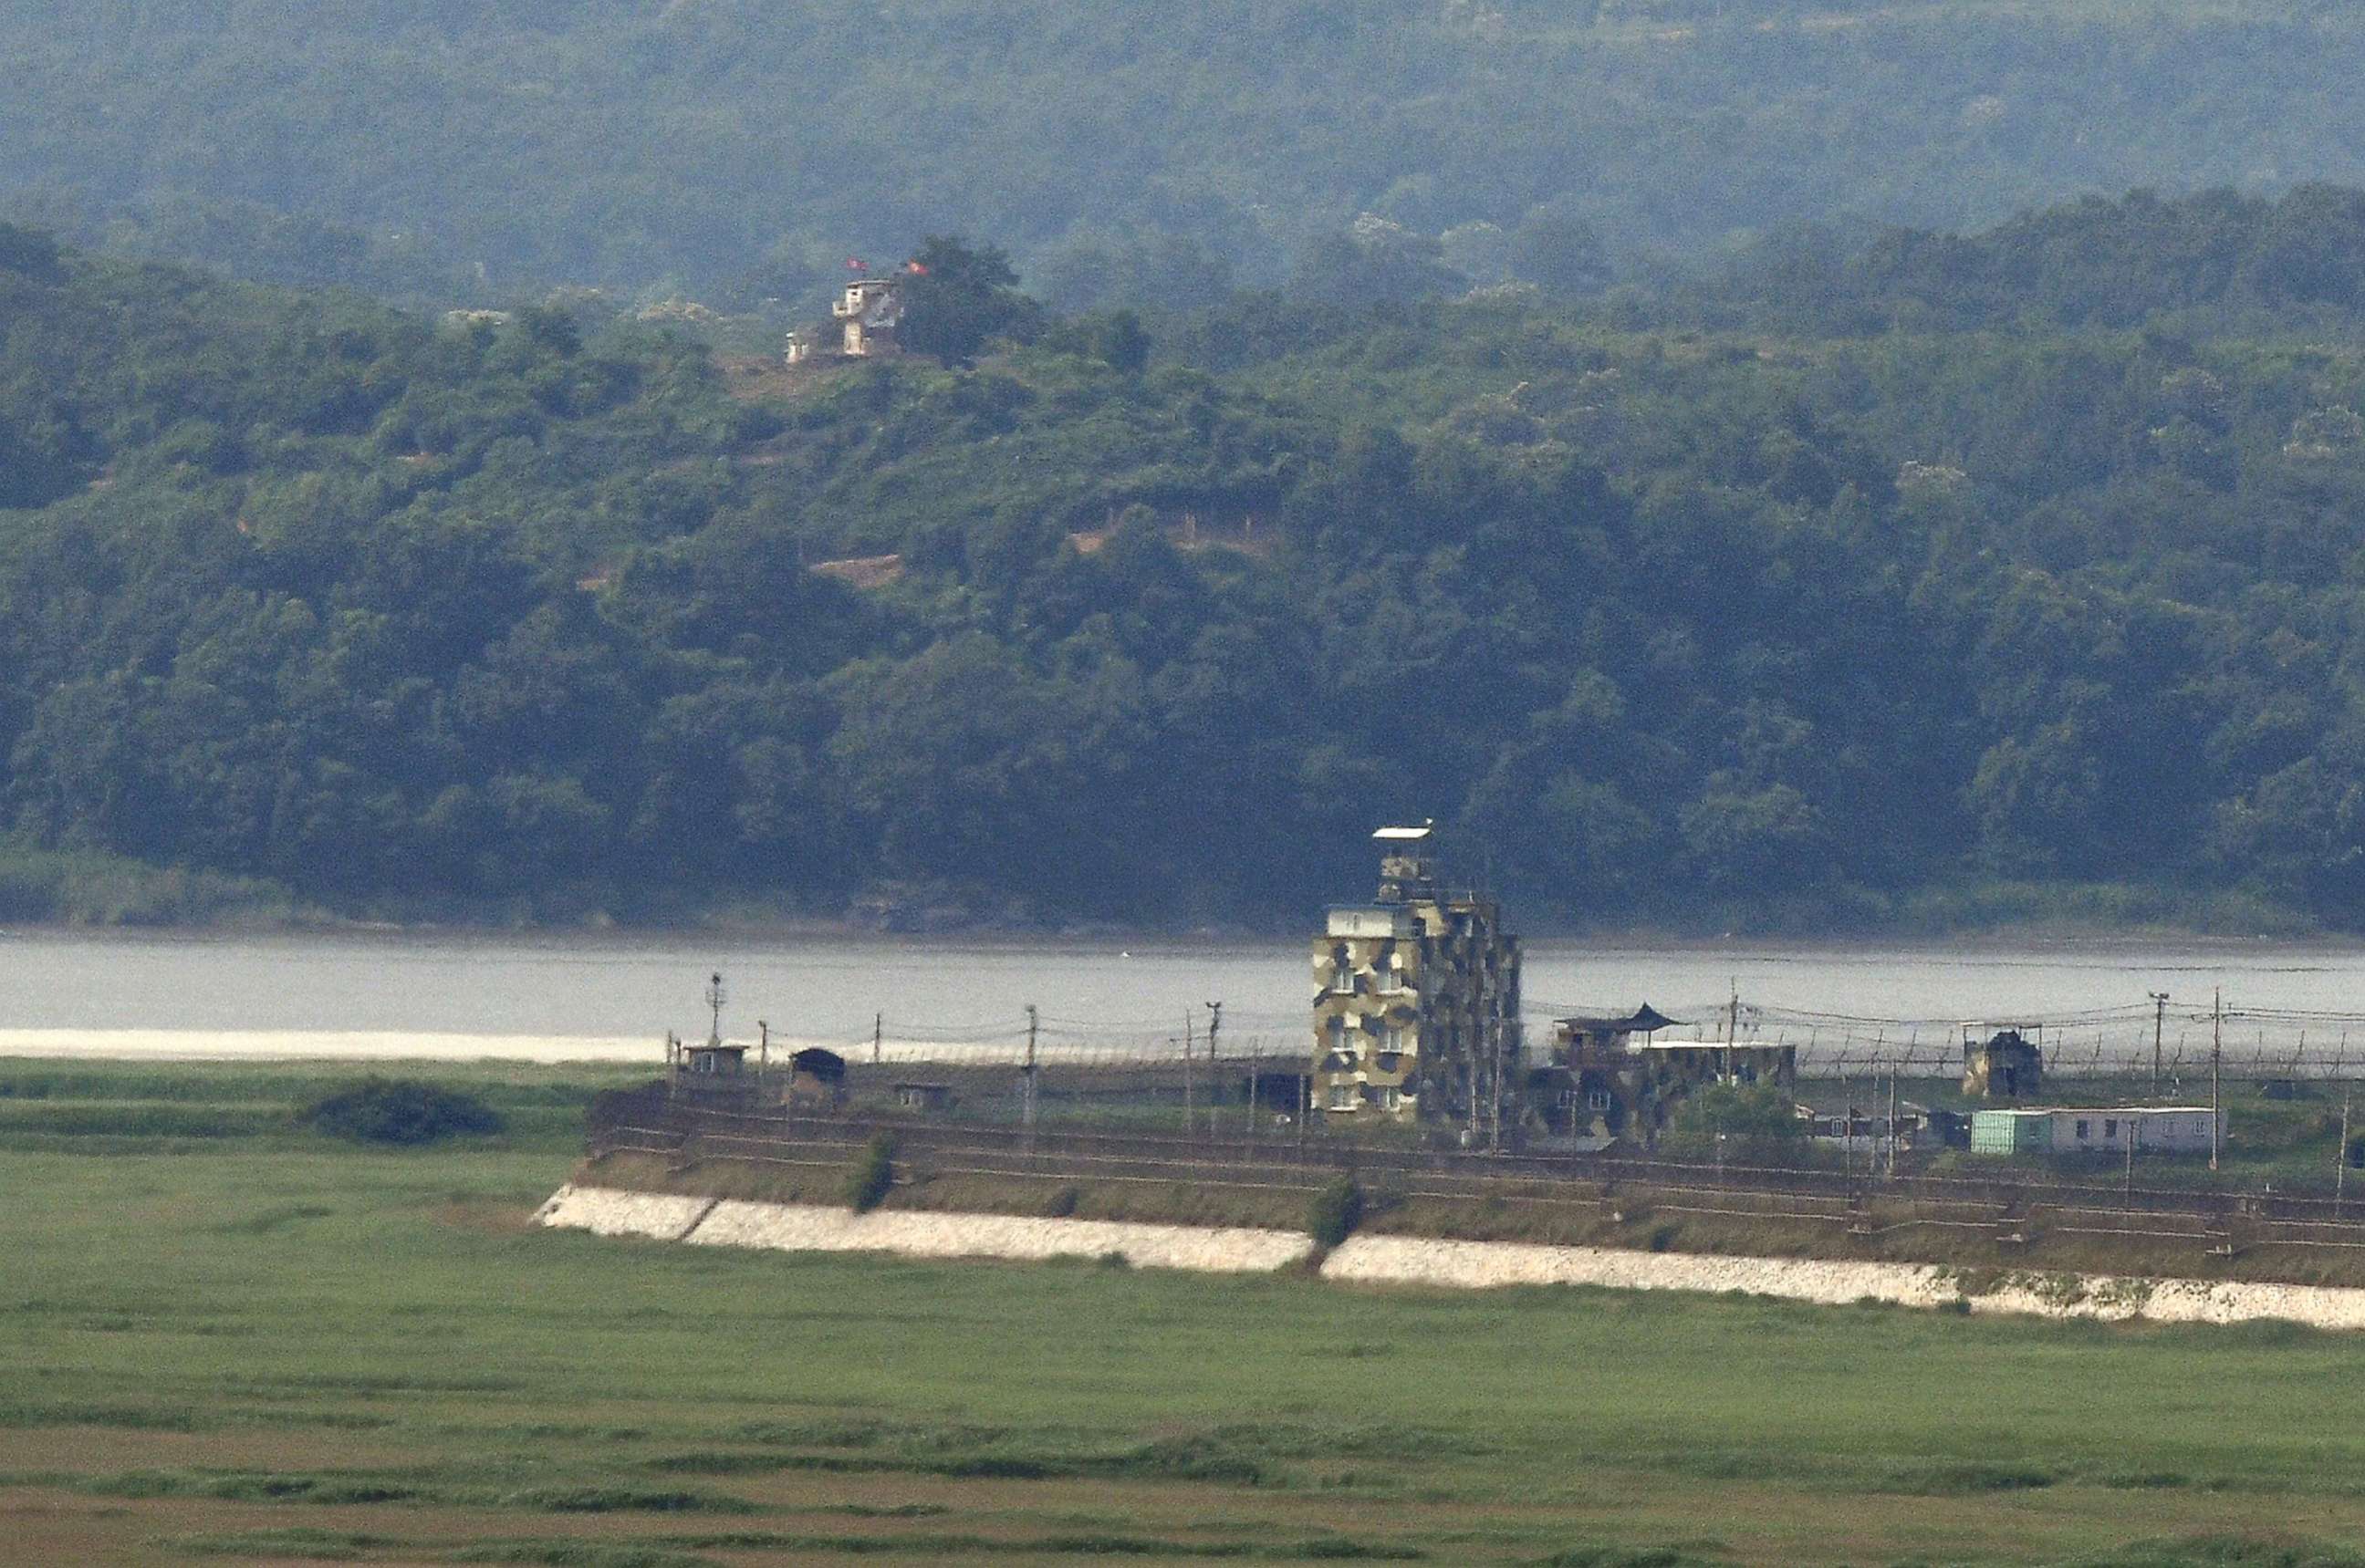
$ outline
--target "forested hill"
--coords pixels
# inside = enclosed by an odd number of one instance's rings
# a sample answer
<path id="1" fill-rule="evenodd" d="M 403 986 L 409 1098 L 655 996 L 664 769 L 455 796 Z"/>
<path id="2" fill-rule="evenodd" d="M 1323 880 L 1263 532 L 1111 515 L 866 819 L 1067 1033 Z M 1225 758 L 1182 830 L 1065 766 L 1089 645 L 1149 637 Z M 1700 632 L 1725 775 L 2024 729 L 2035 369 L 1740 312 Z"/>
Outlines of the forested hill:
<path id="1" fill-rule="evenodd" d="M 671 327 L 545 308 L 499 320 L 409 317 L 353 297 L 279 293 L 79 253 L 0 229 L 0 795 L 12 841 L 0 914 L 189 913 L 190 903 L 93 896 L 142 865 L 266 880 L 345 913 L 657 916 L 743 902 L 828 914 L 869 900 L 1030 918 L 1291 923 L 1367 882 L 1363 834 L 1380 819 L 1435 815 L 1535 928 L 1573 923 L 1880 924 L 1959 913 L 2270 912 L 2365 926 L 2365 719 L 2358 651 L 2365 581 L 2365 319 L 2330 279 L 2356 274 L 2355 198 L 2320 192 L 2269 207 L 2130 199 L 2049 215 L 2045 292 L 1957 322 L 1900 308 L 1911 269 L 1874 260 L 1799 271 L 1777 253 L 1722 284 L 1575 305 L 1516 292 L 1357 311 L 1257 294 L 1160 321 L 1046 316 L 983 253 L 941 243 L 914 332 L 971 330 L 935 362 L 803 366 L 722 359 Z M 2129 227 L 2230 259 L 2164 312 L 2133 323 L 2073 303 L 2126 266 Z M 1888 250 L 1993 268 L 2027 249 L 2007 231 L 1892 237 Z"/>
<path id="2" fill-rule="evenodd" d="M 0 0 L 0 212 L 132 253 L 210 260 L 244 275 L 488 305 L 561 283 L 756 304 L 930 230 L 993 234 L 1041 284 L 1134 301 L 1219 296 L 1226 275 L 1272 286 L 1367 212 L 1422 239 L 1464 277 L 1579 282 L 1608 260 L 1693 252 L 1798 219 L 1961 229 L 2085 192 L 2227 185 L 2264 193 L 2315 180 L 2365 180 L 2365 12 L 2343 0 L 586 0 L 532 6 L 477 0 Z"/>

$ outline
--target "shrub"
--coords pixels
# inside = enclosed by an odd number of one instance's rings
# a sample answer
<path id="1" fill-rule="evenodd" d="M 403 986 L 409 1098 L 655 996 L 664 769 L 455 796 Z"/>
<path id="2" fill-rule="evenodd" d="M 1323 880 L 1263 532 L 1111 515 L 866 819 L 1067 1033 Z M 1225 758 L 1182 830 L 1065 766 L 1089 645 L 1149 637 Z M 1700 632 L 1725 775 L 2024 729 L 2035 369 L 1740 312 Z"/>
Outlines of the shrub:
<path id="1" fill-rule="evenodd" d="M 472 1094 L 418 1081 L 379 1079 L 374 1075 L 360 1085 L 318 1100 L 303 1112 L 301 1119 L 323 1134 L 353 1141 L 416 1147 L 459 1136 L 483 1136 L 500 1132 L 506 1126 L 504 1116 Z"/>
<path id="2" fill-rule="evenodd" d="M 2046 1488 L 2057 1483 L 2053 1473 L 2028 1465 L 1971 1462 L 1933 1463 L 1901 1470 L 1891 1477 L 1884 1489 L 1923 1496 L 1961 1495 Z"/>
<path id="3" fill-rule="evenodd" d="M 1712 1084 L 1685 1098 L 1676 1109 L 1660 1147 L 1674 1158 L 1708 1159 L 1721 1153 L 1728 1159 L 1783 1162 L 1794 1158 L 1807 1144 L 1807 1126 L 1796 1115 L 1792 1097 L 1774 1083 L 1746 1086 Z"/>
<path id="4" fill-rule="evenodd" d="M 1044 1212 L 1048 1217 L 1068 1217 L 1074 1214 L 1078 1206 L 1081 1195 L 1079 1188 L 1071 1183 L 1060 1187 L 1051 1193 L 1046 1204 Z"/>
<path id="5" fill-rule="evenodd" d="M 891 1136 L 881 1131 L 871 1138 L 849 1172 L 846 1195 L 849 1206 L 855 1214 L 868 1213 L 884 1200 L 895 1182 L 893 1159 L 896 1145 Z"/>
<path id="6" fill-rule="evenodd" d="M 1318 1191 L 1311 1202 L 1306 1227 L 1317 1245 L 1326 1249 L 1338 1247 L 1356 1229 L 1363 1215 L 1364 1192 L 1351 1176 L 1342 1174 Z"/>

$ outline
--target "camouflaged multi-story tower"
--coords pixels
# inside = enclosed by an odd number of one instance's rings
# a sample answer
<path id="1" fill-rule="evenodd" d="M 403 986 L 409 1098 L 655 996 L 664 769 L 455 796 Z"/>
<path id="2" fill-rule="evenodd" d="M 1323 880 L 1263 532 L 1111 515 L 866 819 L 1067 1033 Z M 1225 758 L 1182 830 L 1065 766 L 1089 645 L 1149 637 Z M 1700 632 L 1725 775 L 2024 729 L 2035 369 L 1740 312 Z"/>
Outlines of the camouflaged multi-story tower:
<path id="1" fill-rule="evenodd" d="M 1381 828 L 1373 836 L 1382 852 L 1380 885 L 1373 902 L 1329 909 L 1324 934 L 1311 944 L 1315 993 L 1311 1105 L 1326 1114 L 1463 1123 L 1473 1134 L 1516 1123 L 1519 1088 L 1519 945 L 1503 929 L 1498 904 L 1474 892 L 1447 893 L 1438 880 L 1432 825 Z"/>

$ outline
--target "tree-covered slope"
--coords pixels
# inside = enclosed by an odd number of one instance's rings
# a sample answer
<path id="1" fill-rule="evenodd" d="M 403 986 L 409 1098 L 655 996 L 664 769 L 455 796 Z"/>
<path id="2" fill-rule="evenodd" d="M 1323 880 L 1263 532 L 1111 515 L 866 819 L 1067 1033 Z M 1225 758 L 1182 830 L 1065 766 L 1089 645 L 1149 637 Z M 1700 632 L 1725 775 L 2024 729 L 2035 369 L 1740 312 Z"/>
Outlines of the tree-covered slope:
<path id="1" fill-rule="evenodd" d="M 993 289 L 994 318 L 1023 330 L 963 368 L 921 362 L 782 368 L 723 360 L 668 330 L 538 310 L 502 323 L 419 319 L 344 297 L 283 294 L 95 258 L 0 230 L 0 796 L 16 845 L 269 878 L 331 907 L 656 913 L 746 898 L 829 913 L 877 894 L 1061 918 L 1283 920 L 1363 880 L 1361 834 L 1384 817 L 1435 815 L 1535 922 L 1896 920 L 1986 884 L 2134 886 L 2365 925 L 2365 724 L 2357 655 L 2365 555 L 2365 322 L 2351 294 L 2255 258 L 2348 253 L 2356 200 L 2323 192 L 2275 205 L 2096 203 L 1978 236 L 1896 235 L 1841 265 L 1800 271 L 1778 252 L 1729 278 L 1571 305 L 1518 294 L 1358 311 L 1257 294 L 1165 321 L 1149 360 L 1121 318 L 1046 320 Z M 2161 256 L 2224 251 L 2218 272 L 2142 320 L 2089 307 L 2129 264 L 2131 227 Z M 2023 279 L 1990 309 L 1919 313 L 1906 254 Z"/>
<path id="2" fill-rule="evenodd" d="M 1797 218 L 1975 226 L 2079 192 L 2365 179 L 2353 126 L 2365 117 L 2365 16 L 2326 0 L 880 0 L 860 6 L 749 0 L 585 0 L 561 7 L 458 0 L 196 0 L 166 7 L 102 0 L 0 3 L 0 207 L 97 243 L 221 263 L 249 276 L 488 301 L 558 282 L 793 297 L 843 261 L 936 230 L 991 234 L 1065 290 L 1168 298 L 1218 289 L 1225 271 L 1272 284 L 1367 210 L 1404 226 L 1469 278 L 1585 279 L 1583 225 L 1617 258 L 1695 248 Z"/>

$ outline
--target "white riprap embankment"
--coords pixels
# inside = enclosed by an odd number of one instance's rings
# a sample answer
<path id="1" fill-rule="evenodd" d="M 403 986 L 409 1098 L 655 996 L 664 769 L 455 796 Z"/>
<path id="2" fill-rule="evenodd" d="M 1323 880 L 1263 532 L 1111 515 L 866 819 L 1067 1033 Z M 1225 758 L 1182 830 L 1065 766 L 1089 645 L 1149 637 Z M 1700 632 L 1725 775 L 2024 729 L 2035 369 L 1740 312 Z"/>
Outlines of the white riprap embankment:
<path id="1" fill-rule="evenodd" d="M 1965 1300 L 1973 1311 L 2216 1324 L 2271 1317 L 2331 1329 L 2365 1329 L 2365 1290 L 2266 1283 L 2161 1280 L 2028 1271 L 2009 1274 L 1967 1295 L 1954 1270 L 1908 1263 L 1759 1258 L 1360 1235 L 1333 1249 L 1320 1266 L 1323 1278 L 1347 1282 L 1480 1288 L 1553 1284 L 1746 1294 L 1834 1305 L 1871 1299 L 1923 1308 Z M 883 1211 L 857 1215 L 840 1208 L 698 1198 L 570 1185 L 560 1189 L 536 1215 L 543 1225 L 712 1245 L 797 1251 L 876 1251 L 926 1258 L 980 1257 L 1026 1260 L 1119 1254 L 1135 1266 L 1228 1271 L 1270 1271 L 1306 1259 L 1312 1241 L 1301 1233 L 995 1215 Z"/>
<path id="2" fill-rule="evenodd" d="M 940 1258 L 976 1257 L 1039 1260 L 1059 1257 L 1122 1255 L 1133 1266 L 1221 1271 L 1270 1271 L 1306 1258 L 1312 1250 L 1311 1238 L 1299 1233 L 981 1214 L 876 1211 L 866 1214 L 816 1206 L 724 1201 L 686 1238 L 693 1244 L 754 1247 L 793 1251 L 887 1251 L 907 1256 Z"/>
<path id="3" fill-rule="evenodd" d="M 536 1214 L 535 1219 L 544 1226 L 584 1229 L 601 1236 L 638 1236 L 680 1241 L 717 1204 L 710 1198 L 566 1185 L 559 1189 Z"/>
<path id="4" fill-rule="evenodd" d="M 544 1226 L 587 1229 L 601 1235 L 634 1235 L 707 1245 L 745 1247 L 790 1251 L 875 1251 L 929 1258 L 983 1257 L 1024 1260 L 1120 1255 L 1133 1266 L 1217 1271 L 1270 1271 L 1304 1260 L 1314 1249 L 1309 1237 L 1291 1232 L 978 1214 L 880 1211 L 859 1215 L 842 1208 L 676 1196 L 570 1185 L 561 1188 L 536 1215 Z"/>

